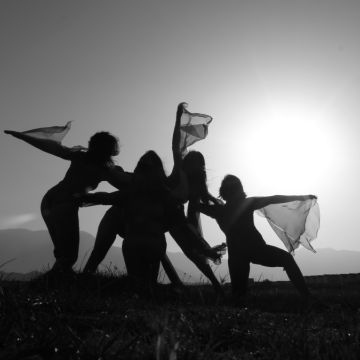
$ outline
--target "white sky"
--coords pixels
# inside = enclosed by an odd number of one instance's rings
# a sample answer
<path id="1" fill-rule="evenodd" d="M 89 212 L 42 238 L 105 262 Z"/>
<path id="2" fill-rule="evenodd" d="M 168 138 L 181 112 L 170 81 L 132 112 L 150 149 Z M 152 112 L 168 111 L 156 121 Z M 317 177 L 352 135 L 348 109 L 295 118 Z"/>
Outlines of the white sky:
<path id="1" fill-rule="evenodd" d="M 314 247 L 360 250 L 358 213 L 360 174 L 360 101 L 360 1 L 311 0 L 185 1 L 33 0 L 29 1 L 1 0 L 0 5 L 0 114 L 2 129 L 25 130 L 41 126 L 62 125 L 74 119 L 73 127 L 65 140 L 66 145 L 86 144 L 89 137 L 96 131 L 107 130 L 119 136 L 123 150 L 116 161 L 127 170 L 132 171 L 139 157 L 148 149 L 154 149 L 161 156 L 168 171 L 172 169 L 171 140 L 177 102 L 188 101 L 190 111 L 206 113 L 214 117 L 207 139 L 194 147 L 206 156 L 210 191 L 216 194 L 222 177 L 229 172 L 241 177 L 248 195 L 299 194 L 318 194 L 321 213 L 321 228 Z M 44 228 L 39 209 L 41 199 L 45 192 L 63 177 L 68 165 L 65 161 L 47 155 L 14 138 L 2 134 L 0 145 L 0 227 Z M 94 234 L 105 207 L 81 210 L 81 229 Z M 212 245 L 225 239 L 213 221 L 203 218 L 205 236 Z M 282 246 L 263 219 L 256 219 L 268 243 Z M 169 241 L 169 250 L 175 250 L 174 242 Z M 107 186 L 101 186 L 102 190 L 112 190 Z"/>

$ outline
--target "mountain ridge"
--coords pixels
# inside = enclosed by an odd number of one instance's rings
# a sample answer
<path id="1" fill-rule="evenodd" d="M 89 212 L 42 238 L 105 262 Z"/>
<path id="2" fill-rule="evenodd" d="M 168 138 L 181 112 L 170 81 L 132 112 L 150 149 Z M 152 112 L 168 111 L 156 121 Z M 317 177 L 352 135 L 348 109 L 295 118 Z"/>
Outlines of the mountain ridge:
<path id="1" fill-rule="evenodd" d="M 50 268 L 55 260 L 52 253 L 53 247 L 47 230 L 9 229 L 0 231 L 0 272 L 25 274 L 35 271 L 43 272 Z M 310 276 L 328 274 L 343 274 L 360 273 L 360 251 L 344 250 L 337 250 L 329 248 L 318 249 L 315 254 L 305 249 L 298 249 L 295 254 L 295 259 L 305 276 Z M 191 262 L 180 252 L 168 252 L 168 256 L 179 273 L 180 278 L 187 282 L 202 282 L 206 279 Z M 255 281 L 268 279 L 272 281 L 287 280 L 285 272 L 280 268 L 270 268 L 252 264 L 250 275 Z M 126 272 L 121 248 L 113 246 L 98 269 L 103 270 Z M 80 231 L 80 240 L 79 257 L 75 267 L 81 269 L 90 253 L 94 243 L 94 236 L 86 232 Z M 214 272 L 221 279 L 229 281 L 227 265 L 227 259 L 223 259 L 222 263 L 218 266 L 212 265 Z M 162 272 L 159 278 L 166 278 Z"/>

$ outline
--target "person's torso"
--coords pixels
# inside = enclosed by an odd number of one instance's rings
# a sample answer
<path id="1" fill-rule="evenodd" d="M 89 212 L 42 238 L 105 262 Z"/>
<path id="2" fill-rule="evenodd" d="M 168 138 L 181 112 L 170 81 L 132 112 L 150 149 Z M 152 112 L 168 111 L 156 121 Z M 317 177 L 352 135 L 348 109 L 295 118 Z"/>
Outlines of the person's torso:
<path id="1" fill-rule="evenodd" d="M 167 220 L 166 213 L 166 206 L 162 201 L 154 196 L 134 192 L 130 192 L 125 207 L 126 229 L 126 238 L 149 237 L 156 236 L 164 234 Z"/>
<path id="2" fill-rule="evenodd" d="M 63 179 L 58 184 L 54 186 L 46 193 L 46 197 L 53 203 L 72 202 L 74 201 L 74 195 L 83 195 L 97 187 L 101 181 L 107 180 L 108 175 L 111 170 L 109 166 L 101 166 L 89 160 L 84 153 L 78 152 L 74 157 Z M 118 168 L 122 170 L 121 167 Z"/>
<path id="3" fill-rule="evenodd" d="M 94 189 L 98 186 L 100 182 L 106 180 L 110 170 L 109 166 L 97 164 L 87 158 L 86 154 L 80 153 L 71 161 L 70 166 L 66 173 L 64 178 L 59 184 L 62 188 L 72 194 L 84 194 Z"/>
<path id="4" fill-rule="evenodd" d="M 180 204 L 183 204 L 187 202 L 189 198 L 189 186 L 188 181 L 186 175 L 183 170 L 180 170 L 178 176 L 178 181 L 176 185 L 172 187 L 171 191 L 171 195 Z"/>
<path id="5" fill-rule="evenodd" d="M 240 248 L 246 251 L 266 244 L 259 232 L 255 227 L 253 215 L 254 210 L 252 209 L 250 201 L 243 199 L 245 200 L 231 202 L 224 205 L 222 213 L 218 221 L 219 225 L 226 235 L 229 249 L 233 247 Z"/>

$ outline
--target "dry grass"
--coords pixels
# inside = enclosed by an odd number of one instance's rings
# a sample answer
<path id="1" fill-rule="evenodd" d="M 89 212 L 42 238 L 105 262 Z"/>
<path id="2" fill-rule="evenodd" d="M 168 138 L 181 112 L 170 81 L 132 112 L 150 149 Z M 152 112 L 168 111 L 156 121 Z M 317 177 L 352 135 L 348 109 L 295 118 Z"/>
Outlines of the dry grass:
<path id="1" fill-rule="evenodd" d="M 317 300 L 306 304 L 301 300 L 291 286 L 266 282 L 253 284 L 249 297 L 236 301 L 231 300 L 229 288 L 225 287 L 226 299 L 217 299 L 209 285 L 189 286 L 184 292 L 174 291 L 170 286 L 160 285 L 158 289 L 136 288 L 130 285 L 126 277 L 111 273 L 102 276 L 59 279 L 44 278 L 29 283 L 11 282 L 2 282 L 0 289 L 0 358 L 37 360 L 44 359 L 154 359 L 159 360 L 172 359 L 357 359 L 360 352 L 360 284 L 343 285 L 339 287 L 326 286 L 312 289 Z"/>

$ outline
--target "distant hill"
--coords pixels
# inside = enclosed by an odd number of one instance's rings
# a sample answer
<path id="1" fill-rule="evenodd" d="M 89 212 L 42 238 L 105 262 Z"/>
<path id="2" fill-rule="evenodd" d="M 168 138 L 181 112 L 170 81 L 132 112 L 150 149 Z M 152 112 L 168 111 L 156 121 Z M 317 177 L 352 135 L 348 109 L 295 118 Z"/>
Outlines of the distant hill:
<path id="1" fill-rule="evenodd" d="M 32 271 L 27 273 L 7 272 L 0 271 L 0 280 L 9 281 L 29 281 L 41 275 L 41 272 L 37 271 Z"/>
<path id="2" fill-rule="evenodd" d="M 42 271 L 51 267 L 54 261 L 52 250 L 52 244 L 47 230 L 34 231 L 22 229 L 11 229 L 7 230 L 0 230 L 0 272 L 15 273 L 13 277 L 18 278 L 25 274 L 35 271 Z M 305 249 L 299 249 L 296 253 L 295 259 L 305 275 L 360 273 L 360 251 L 354 251 L 327 249 L 318 249 L 316 255 Z M 189 261 L 182 253 L 167 253 L 184 282 L 197 282 L 205 280 L 194 264 Z M 280 280 L 287 280 L 286 273 L 280 268 L 270 268 L 252 265 L 250 276 L 256 280 L 268 279 L 273 281 Z M 116 268 L 120 271 L 125 271 L 124 263 L 121 248 L 113 246 L 99 269 Z M 94 237 L 89 233 L 81 232 L 79 259 L 76 265 L 77 269 L 83 267 L 94 243 Z M 226 258 L 220 266 L 213 265 L 214 272 L 221 278 L 229 279 Z M 1 278 L 5 275 L 0 273 Z"/>
<path id="3" fill-rule="evenodd" d="M 46 230 L 33 231 L 24 229 L 9 229 L 7 230 L 0 230 L 0 270 L 8 272 L 12 272 L 25 273 L 33 271 L 42 271 L 51 267 L 54 263 L 53 246 L 49 234 Z M 82 267 L 90 252 L 94 244 L 94 236 L 86 232 L 80 231 L 80 245 L 78 261 L 76 265 L 78 268 Z M 119 263 L 123 266 L 123 261 L 121 249 L 114 247 L 111 252 L 110 261 L 117 262 L 120 255 Z"/>

